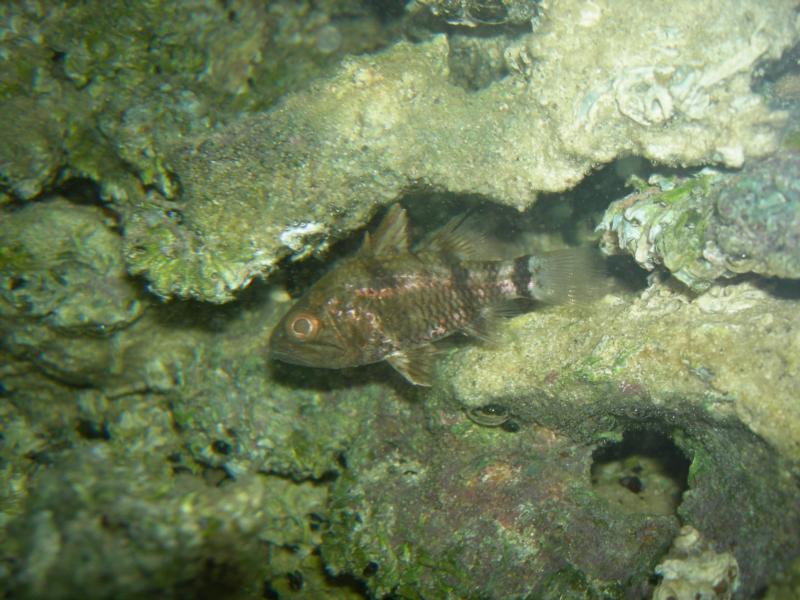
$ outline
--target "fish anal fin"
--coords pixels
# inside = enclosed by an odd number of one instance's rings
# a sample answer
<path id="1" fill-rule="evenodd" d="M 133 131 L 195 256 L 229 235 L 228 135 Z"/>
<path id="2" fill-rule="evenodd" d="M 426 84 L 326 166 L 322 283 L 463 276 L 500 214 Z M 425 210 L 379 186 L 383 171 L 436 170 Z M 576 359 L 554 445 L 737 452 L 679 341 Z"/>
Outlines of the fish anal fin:
<path id="1" fill-rule="evenodd" d="M 408 220 L 406 210 L 398 204 L 393 204 L 389 209 L 377 228 L 372 234 L 366 233 L 361 248 L 360 253 L 373 256 L 382 256 L 403 254 L 408 252 Z"/>
<path id="2" fill-rule="evenodd" d="M 414 348 L 396 352 L 390 355 L 386 359 L 392 367 L 398 371 L 406 380 L 415 385 L 428 387 L 432 385 L 432 374 L 435 361 L 436 349 L 431 343 Z"/>

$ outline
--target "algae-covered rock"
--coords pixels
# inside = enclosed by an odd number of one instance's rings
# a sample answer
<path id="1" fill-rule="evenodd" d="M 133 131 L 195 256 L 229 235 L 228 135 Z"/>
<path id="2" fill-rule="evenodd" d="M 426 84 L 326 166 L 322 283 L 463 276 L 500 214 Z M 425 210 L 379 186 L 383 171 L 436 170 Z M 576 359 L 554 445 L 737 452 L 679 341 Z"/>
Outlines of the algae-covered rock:
<path id="1" fill-rule="evenodd" d="M 723 173 L 707 170 L 688 178 L 651 177 L 653 186 L 642 185 L 640 190 L 611 204 L 597 229 L 604 232 L 603 247 L 610 254 L 627 251 L 647 270 L 663 265 L 679 280 L 695 291 L 707 290 L 714 280 L 747 273 L 786 278 L 800 278 L 800 155 L 793 151 L 785 151 L 773 157 L 748 164 L 739 172 Z"/>
<path id="2" fill-rule="evenodd" d="M 667 436 L 689 460 L 688 488 L 677 511 L 683 523 L 694 526 L 717 551 L 731 552 L 739 563 L 742 598 L 765 584 L 770 574 L 798 553 L 800 518 L 795 466 L 800 456 L 800 416 L 795 397 L 800 322 L 795 299 L 774 296 L 748 283 L 713 289 L 692 302 L 658 285 L 639 298 L 608 297 L 597 306 L 550 309 L 514 319 L 506 329 L 508 345 L 500 349 L 472 347 L 455 352 L 442 372 L 441 400 L 469 410 L 489 404 L 504 406 L 522 429 L 541 424 L 588 444 L 618 438 L 622 433 L 641 431 Z"/>
<path id="3" fill-rule="evenodd" d="M 146 597 L 155 593 L 164 599 L 216 595 L 231 597 L 256 597 L 264 583 L 266 553 L 261 541 L 275 531 L 285 543 L 300 543 L 305 535 L 303 523 L 293 526 L 283 507 L 290 504 L 285 489 L 264 479 L 246 479 L 215 488 L 193 477 L 169 478 L 169 463 L 162 460 L 122 459 L 104 445 L 67 454 L 52 465 L 51 473 L 42 477 L 29 497 L 25 513 L 10 524 L 7 532 L 15 537 L 19 563 L 3 573 L 4 590 L 18 597 L 75 598 Z"/>
<path id="4" fill-rule="evenodd" d="M 62 198 L 35 204 L 5 215 L 0 225 L 0 317 L 7 319 L 27 319 L 62 331 L 107 335 L 132 323 L 142 315 L 145 305 L 138 287 L 127 277 L 119 236 L 112 230 L 116 225 L 114 218 L 96 207 L 75 205 Z"/>
<path id="5" fill-rule="evenodd" d="M 176 305 L 153 308 L 133 324 L 100 341 L 113 340 L 110 365 L 95 372 L 86 365 L 54 362 L 58 370 L 42 368 L 41 360 L 31 354 L 13 355 L 0 366 L 0 417 L 4 423 L 0 437 L 0 475 L 0 588 L 18 597 L 103 598 L 160 596 L 177 598 L 211 596 L 257 598 L 267 589 L 326 594 L 342 598 L 358 597 L 345 585 L 329 581 L 314 550 L 327 520 L 327 485 L 361 421 L 357 416 L 377 401 L 390 402 L 390 394 L 376 384 L 355 390 L 297 389 L 298 382 L 272 379 L 266 355 L 260 348 L 278 314 L 268 296 L 258 296 L 245 305 L 213 310 Z M 86 341 L 63 344 L 72 354 L 88 353 Z M 42 343 L 34 348 L 52 357 L 52 346 Z M 81 387 L 62 384 L 76 380 Z"/>
<path id="6" fill-rule="evenodd" d="M 190 141 L 169 158 L 181 191 L 173 200 L 182 221 L 175 226 L 147 217 L 152 209 L 147 201 L 126 217 L 127 256 L 131 269 L 148 277 L 156 294 L 196 297 L 223 303 L 255 276 L 272 273 L 281 258 L 324 251 L 330 243 L 364 224 L 381 205 L 413 187 L 482 195 L 520 209 L 531 206 L 538 192 L 569 190 L 596 165 L 630 153 L 672 165 L 715 163 L 740 167 L 745 159 L 773 151 L 785 113 L 773 111 L 747 87 L 755 61 L 775 58 L 798 38 L 790 2 L 725 9 L 696 3 L 636 6 L 561 1 L 546 9 L 534 33 L 522 36 L 502 52 L 510 75 L 471 93 L 450 79 L 450 43 L 443 35 L 415 44 L 401 42 L 381 53 L 347 60 L 335 73 L 292 95 L 271 111 L 243 116 L 239 121 Z"/>
<path id="7" fill-rule="evenodd" d="M 54 101 L 39 103 L 29 97 L 16 97 L 0 100 L 0 114 L 16 116 L 6 120 L 0 134 L 0 180 L 6 184 L 0 190 L 0 194 L 25 199 L 29 199 L 37 195 L 41 190 L 55 181 L 59 170 L 64 165 L 65 153 L 62 144 L 65 126 L 52 115 L 64 115 L 56 106 Z"/>
<path id="8" fill-rule="evenodd" d="M 645 592 L 648 575 L 678 529 L 676 514 L 656 514 L 646 510 L 625 514 L 593 491 L 590 474 L 594 447 L 590 444 L 577 444 L 562 432 L 544 427 L 526 427 L 518 431 L 481 427 L 470 421 L 460 410 L 438 404 L 429 408 L 427 420 L 420 415 L 403 418 L 379 408 L 348 455 L 348 469 L 332 490 L 332 525 L 323 542 L 323 555 L 334 571 L 361 574 L 375 597 L 391 592 L 402 598 L 437 597 L 556 598 L 573 589 L 574 597 L 624 598 L 626 593 Z"/>
<path id="9" fill-rule="evenodd" d="M 738 586 L 739 569 L 735 558 L 729 552 L 717 553 L 703 540 L 698 531 L 690 526 L 686 526 L 681 529 L 664 561 L 656 567 L 656 573 L 663 577 L 653 595 L 654 600 L 690 600 L 698 598 L 706 598 L 716 600 L 729 600 Z"/>
<path id="10" fill-rule="evenodd" d="M 734 273 L 753 272 L 767 276 L 800 279 L 800 154 L 787 152 L 748 167 L 733 176 L 720 190 L 715 202 L 716 219 L 710 224 L 710 235 L 725 258 L 725 267 Z M 720 260 L 719 255 L 709 260 Z"/>
<path id="11" fill-rule="evenodd" d="M 537 0 L 420 0 L 420 4 L 428 9 L 431 13 L 444 19 L 450 24 L 471 27 L 482 25 L 492 25 L 513 24 L 520 25 L 530 23 L 537 13 Z"/>
<path id="12" fill-rule="evenodd" d="M 498 20 L 479 11 L 502 14 L 501 22 L 526 23 L 535 9 L 537 30 L 503 42 L 487 41 L 486 77 L 450 76 L 450 64 L 459 64 L 445 36 L 424 36 L 419 44 L 400 43 L 385 52 L 348 59 L 335 73 L 310 85 L 311 78 L 344 53 L 371 49 L 387 41 L 368 9 L 352 2 L 263 4 L 246 0 L 223 4 L 198 0 L 184 3 L 156 2 L 134 7 L 124 3 L 50 5 L 14 2 L 3 8 L 2 60 L 11 75 L 0 89 L 0 102 L 25 116 L 0 132 L 4 199 L 34 197 L 54 183 L 76 178 L 91 179 L 123 215 L 128 269 L 146 276 L 155 294 L 225 302 L 257 276 L 271 274 L 282 257 L 317 252 L 367 222 L 377 208 L 413 187 L 483 195 L 516 208 L 530 207 L 539 192 L 569 190 L 596 165 L 631 153 L 672 165 L 720 163 L 731 167 L 772 150 L 785 113 L 771 110 L 747 87 L 755 63 L 776 58 L 799 38 L 789 1 L 731 9 L 695 3 L 626 7 L 568 0 L 547 7 L 521 2 L 454 2 L 447 6 L 477 21 Z M 281 93 L 298 89 L 278 108 L 259 114 Z M 462 88 L 463 81 L 484 86 L 472 93 Z"/>
<path id="13" fill-rule="evenodd" d="M 298 389 L 289 382 L 272 381 L 269 377 L 268 357 L 263 348 L 254 347 L 250 352 L 227 352 L 227 356 L 211 351 L 208 357 L 194 365 L 185 375 L 191 379 L 190 390 L 181 390 L 172 401 L 176 423 L 181 429 L 188 448 L 194 458 L 203 463 L 223 468 L 233 476 L 260 471 L 283 474 L 297 479 L 324 478 L 339 468 L 337 457 L 346 450 L 360 429 L 363 416 L 381 402 L 391 402 L 383 387 L 375 384 L 337 390 Z"/>
<path id="14" fill-rule="evenodd" d="M 31 361 L 44 371 L 78 385 L 105 378 L 113 366 L 114 335 L 135 323 L 143 314 L 148 303 L 139 285 L 128 277 L 123 258 L 120 236 L 114 231 L 116 224 L 115 218 L 98 207 L 77 205 L 57 197 L 47 202 L 39 202 L 5 214 L 0 224 L 0 349 Z"/>

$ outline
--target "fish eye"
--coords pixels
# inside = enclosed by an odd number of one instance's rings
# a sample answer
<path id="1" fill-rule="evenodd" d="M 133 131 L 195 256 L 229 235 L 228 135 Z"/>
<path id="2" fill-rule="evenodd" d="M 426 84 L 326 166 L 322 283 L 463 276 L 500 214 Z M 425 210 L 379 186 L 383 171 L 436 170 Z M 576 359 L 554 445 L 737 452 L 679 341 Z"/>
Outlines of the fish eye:
<path id="1" fill-rule="evenodd" d="M 317 334 L 320 328 L 320 322 L 316 317 L 301 312 L 288 322 L 287 327 L 288 332 L 296 339 L 300 341 L 305 341 L 313 339 Z"/>

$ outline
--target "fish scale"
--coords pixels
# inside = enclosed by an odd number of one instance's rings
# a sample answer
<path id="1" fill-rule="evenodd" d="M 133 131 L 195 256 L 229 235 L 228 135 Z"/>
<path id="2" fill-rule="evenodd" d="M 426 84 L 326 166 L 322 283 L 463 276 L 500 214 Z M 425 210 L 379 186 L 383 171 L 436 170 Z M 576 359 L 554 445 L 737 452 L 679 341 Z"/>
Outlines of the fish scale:
<path id="1" fill-rule="evenodd" d="M 343 368 L 364 365 L 386 360 L 410 382 L 419 385 L 430 385 L 436 341 L 459 332 L 485 337 L 494 315 L 511 301 L 522 298 L 552 302 L 575 299 L 585 293 L 597 279 L 598 271 L 586 252 L 570 250 L 540 255 L 527 255 L 504 261 L 476 260 L 477 234 L 468 230 L 463 217 L 456 218 L 411 251 L 408 246 L 406 210 L 394 204 L 373 235 L 366 234 L 361 248 L 355 256 L 344 260 L 316 283 L 297 301 L 274 329 L 270 341 L 270 349 L 274 358 L 289 363 L 321 368 Z"/>

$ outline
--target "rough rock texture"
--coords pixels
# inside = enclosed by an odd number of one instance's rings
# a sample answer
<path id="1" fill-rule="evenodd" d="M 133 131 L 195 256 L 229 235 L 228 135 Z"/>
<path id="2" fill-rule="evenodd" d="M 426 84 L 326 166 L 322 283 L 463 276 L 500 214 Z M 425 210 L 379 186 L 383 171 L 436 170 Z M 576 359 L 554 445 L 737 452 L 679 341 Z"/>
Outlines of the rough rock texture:
<path id="1" fill-rule="evenodd" d="M 32 361 L 40 369 L 67 382 L 82 385 L 100 381 L 123 368 L 114 358 L 117 350 L 112 334 L 129 326 L 140 318 L 152 300 L 127 276 L 115 218 L 98 207 L 74 205 L 61 197 L 39 202 L 5 214 L 0 224 L 0 349 L 14 356 Z"/>
<path id="2" fill-rule="evenodd" d="M 672 165 L 709 163 L 740 166 L 747 157 L 762 155 L 775 148 L 777 130 L 786 114 L 771 111 L 749 89 L 750 72 L 756 61 L 775 58 L 798 37 L 790 1 L 769 6 L 711 7 L 696 3 L 637 6 L 560 1 L 547 10 L 535 32 L 506 49 L 505 59 L 513 75 L 472 93 L 449 81 L 449 44 L 443 35 L 419 44 L 399 43 L 381 54 L 349 60 L 335 75 L 285 99 L 278 109 L 248 117 L 189 145 L 169 158 L 182 191 L 173 198 L 182 221 L 174 226 L 167 217 L 153 218 L 148 201 L 126 215 L 127 257 L 132 269 L 147 276 L 155 293 L 224 301 L 256 275 L 273 271 L 278 260 L 289 254 L 299 256 L 325 249 L 330 240 L 364 224 L 378 205 L 388 203 L 409 188 L 422 186 L 458 193 L 480 194 L 521 209 L 531 206 L 538 192 L 565 190 L 575 185 L 593 166 L 631 153 Z"/>
<path id="3" fill-rule="evenodd" d="M 356 0 L 304 2 L 224 2 L 73 3 L 7 2 L 0 5 L 0 108 L 9 118 L 0 133 L 0 592 L 15 598 L 240 597 L 363 598 L 371 593 L 406 597 L 622 598 L 654 592 L 653 575 L 681 550 L 680 526 L 690 526 L 702 536 L 697 556 L 687 552 L 673 582 L 724 564 L 738 564 L 736 600 L 749 598 L 779 575 L 770 599 L 796 596 L 800 529 L 799 311 L 796 282 L 751 279 L 713 285 L 694 298 L 652 276 L 650 286 L 581 305 L 540 309 L 504 323 L 493 346 L 456 342 L 429 392 L 409 387 L 383 364 L 338 373 L 274 364 L 264 354 L 269 333 L 286 308 L 287 290 L 299 291 L 321 266 L 299 260 L 320 253 L 402 193 L 421 224 L 459 212 L 466 195 L 485 206 L 489 230 L 547 244 L 582 237 L 592 218 L 564 198 L 586 199 L 619 187 L 588 181 L 574 194 L 554 197 L 521 218 L 503 207 L 528 208 L 540 191 L 571 189 L 592 167 L 625 154 L 674 165 L 714 163 L 745 168 L 722 181 L 714 239 L 729 257 L 748 251 L 748 272 L 794 277 L 794 158 L 788 154 L 757 163 L 752 159 L 772 150 L 798 85 L 789 72 L 772 90 L 786 100 L 768 106 L 749 87 L 752 69 L 798 41 L 792 3 L 784 1 L 717 7 L 703 1 L 638 5 L 570 0 L 537 4 L 535 32 L 487 28 L 455 41 L 423 31 L 379 54 L 355 57 L 317 82 L 305 81 L 339 56 L 379 45 L 392 35 Z M 525 8 L 526 2 L 444 2 L 476 22 L 483 7 Z M 657 185 L 676 184 L 673 206 L 705 187 L 701 180 L 661 179 Z M 270 286 L 245 283 L 289 257 Z M 178 295 L 227 304 L 155 299 L 147 288 L 164 297 Z"/>
<path id="4" fill-rule="evenodd" d="M 386 40 L 365 10 L 334 2 L 312 13 L 306 4 L 237 2 L 224 5 L 199 0 L 191 3 L 153 3 L 139 11 L 119 2 L 105 3 L 99 12 L 80 5 L 50 9 L 43 3 L 13 3 L 3 7 L 3 59 L 11 75 L 0 88 L 3 109 L 23 114 L 1 133 L 0 170 L 4 200 L 34 197 L 51 185 L 74 177 L 92 180 L 124 216 L 128 268 L 147 277 L 154 292 L 224 302 L 256 276 L 271 273 L 281 258 L 324 250 L 331 241 L 365 224 L 376 209 L 413 186 L 484 195 L 516 208 L 530 207 L 539 192 L 568 190 L 596 165 L 633 153 L 672 165 L 715 163 L 733 166 L 772 150 L 784 113 L 769 110 L 748 86 L 755 63 L 776 58 L 799 38 L 790 1 L 722 8 L 688 1 L 678 5 L 627 6 L 564 0 L 537 11 L 536 30 L 501 44 L 505 77 L 470 93 L 448 74 L 459 63 L 444 35 L 415 44 L 400 43 L 383 53 L 350 59 L 337 73 L 287 97 L 278 109 L 234 119 L 238 110 L 264 108 L 277 94 L 302 86 L 337 56 L 379 45 Z M 210 126 L 237 120 L 211 134 Z M 500 3 L 511 15 L 518 3 Z M 289 73 L 280 69 L 289 62 L 297 66 Z"/>
<path id="5" fill-rule="evenodd" d="M 692 302 L 660 285 L 647 291 L 640 299 L 606 298 L 601 309 L 567 308 L 534 313 L 513 320 L 508 328 L 509 344 L 496 351 L 474 347 L 455 353 L 442 374 L 448 397 L 466 410 L 492 402 L 506 407 L 520 423 L 540 423 L 589 440 L 610 432 L 644 428 L 667 433 L 692 462 L 689 475 L 690 489 L 679 509 L 684 523 L 693 525 L 719 550 L 732 550 L 740 564 L 744 597 L 759 586 L 771 560 L 797 554 L 798 500 L 797 472 L 789 466 L 800 458 L 800 414 L 795 398 L 800 319 L 795 298 L 775 296 L 748 283 L 713 289 Z M 704 507 L 725 497 L 725 501 L 711 512 Z M 772 531 L 770 519 L 780 524 Z"/>
<path id="6" fill-rule="evenodd" d="M 144 597 L 154 593 L 165 598 L 206 597 L 257 597 L 262 591 L 264 577 L 269 574 L 267 540 L 276 545 L 309 543 L 312 537 L 307 520 L 296 521 L 294 510 L 312 512 L 324 501 L 324 489 L 289 484 L 282 480 L 253 477 L 216 485 L 191 476 L 171 476 L 172 467 L 160 453 L 120 455 L 119 446 L 99 444 L 61 455 L 30 492 L 26 514 L 9 527 L 21 566 L 5 590 L 17 597 L 81 598 Z"/>
<path id="7" fill-rule="evenodd" d="M 656 567 L 656 573 L 663 577 L 653 596 L 653 600 L 687 600 L 699 598 L 714 600 L 729 600 L 738 586 L 739 569 L 734 557 L 729 552 L 717 553 L 703 540 L 698 531 L 688 525 L 681 529 L 664 561 Z"/>
<path id="8" fill-rule="evenodd" d="M 495 25 L 510 24 L 521 25 L 530 23 L 537 16 L 537 4 L 541 4 L 534 0 L 420 0 L 419 4 L 427 8 L 432 14 L 445 20 L 448 24 L 475 27 L 482 25 Z"/>
<path id="9" fill-rule="evenodd" d="M 707 170 L 688 178 L 653 176 L 651 187 L 640 182 L 640 190 L 611 204 L 598 228 L 603 234 L 603 247 L 608 255 L 628 251 L 648 271 L 662 264 L 679 280 L 695 291 L 707 290 L 715 279 L 750 273 L 785 278 L 800 278 L 800 155 L 796 150 L 787 150 L 771 158 L 749 164 L 739 172 L 723 173 Z"/>
<path id="10" fill-rule="evenodd" d="M 135 4 L 114 0 L 100 4 L 13 0 L 0 5 L 0 112 L 16 116 L 6 121 L 0 133 L 0 204 L 16 199 L 30 199 L 65 181 L 83 177 L 97 184 L 105 198 L 121 205 L 142 200 L 144 188 L 154 187 L 167 196 L 177 193 L 164 159 L 167 149 L 187 136 L 198 134 L 244 110 L 263 110 L 288 91 L 301 88 L 344 55 L 376 49 L 393 37 L 390 29 L 380 29 L 377 15 L 367 5 L 351 0 L 261 2 L 254 0 L 238 0 L 222 3 L 209 0 L 157 1 Z"/>
<path id="11" fill-rule="evenodd" d="M 332 525 L 323 543 L 323 557 L 336 572 L 372 573 L 366 580 L 375 597 L 392 592 L 403 598 L 435 597 L 558 598 L 569 592 L 616 598 L 647 591 L 647 578 L 659 556 L 665 552 L 679 525 L 676 515 L 652 513 L 646 509 L 633 514 L 621 511 L 593 491 L 589 474 L 595 445 L 574 443 L 564 430 L 527 426 L 518 432 L 478 427 L 456 408 L 428 405 L 428 420 L 401 418 L 380 407 L 348 454 L 348 472 L 332 489 Z"/>

